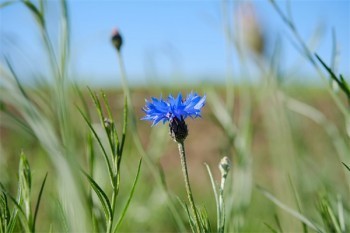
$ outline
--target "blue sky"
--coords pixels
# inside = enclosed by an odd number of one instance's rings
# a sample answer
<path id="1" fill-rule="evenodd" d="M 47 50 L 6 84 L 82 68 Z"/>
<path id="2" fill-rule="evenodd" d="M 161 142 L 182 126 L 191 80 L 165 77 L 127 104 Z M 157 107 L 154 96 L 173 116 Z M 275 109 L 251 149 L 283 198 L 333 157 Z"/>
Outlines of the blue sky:
<path id="1" fill-rule="evenodd" d="M 124 39 L 122 51 L 129 79 L 133 83 L 146 83 L 153 78 L 165 82 L 173 80 L 174 76 L 198 82 L 205 80 L 223 80 L 227 70 L 227 63 L 226 59 L 227 51 L 222 24 L 222 1 L 206 0 L 175 1 L 147 0 L 100 1 L 84 0 L 70 0 L 69 6 L 72 30 L 72 72 L 74 77 L 80 80 L 88 80 L 93 83 L 107 84 L 118 77 L 119 72 L 116 54 L 110 42 L 111 28 L 118 27 Z M 322 1 L 310 0 L 308 1 L 291 1 L 292 12 L 295 23 L 303 38 L 308 41 L 317 27 L 322 25 L 323 30 L 322 37 L 316 49 L 326 62 L 330 61 L 332 42 L 332 28 L 335 29 L 340 50 L 339 65 L 338 71 L 348 76 L 350 72 L 350 1 Z M 30 16 L 24 7 L 19 4 L 15 4 L 0 11 L 1 55 L 8 55 L 26 79 L 39 74 L 39 70 L 46 65 L 38 33 Z M 290 34 L 280 18 L 267 0 L 253 1 L 260 21 L 263 26 L 267 40 L 267 48 L 271 49 L 279 36 L 282 40 L 283 54 L 281 60 L 282 68 L 288 73 L 291 69 L 291 79 L 302 76 L 313 76 L 313 70 L 300 57 L 288 38 Z M 49 24 L 52 34 L 52 38 L 56 41 L 58 34 L 56 29 L 59 17 L 57 1 L 49 1 L 47 5 Z M 237 56 L 233 56 L 232 65 L 236 71 L 238 67 Z M 285 1 L 277 2 L 285 9 Z M 232 15 L 235 10 L 228 8 Z M 295 67 L 301 68 L 295 72 Z"/>

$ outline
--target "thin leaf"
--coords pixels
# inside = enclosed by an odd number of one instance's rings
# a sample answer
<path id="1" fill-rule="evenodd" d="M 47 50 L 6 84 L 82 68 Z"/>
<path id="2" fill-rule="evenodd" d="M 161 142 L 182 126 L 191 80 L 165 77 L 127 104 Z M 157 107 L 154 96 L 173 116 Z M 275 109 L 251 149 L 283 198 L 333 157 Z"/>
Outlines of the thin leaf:
<path id="1" fill-rule="evenodd" d="M 275 221 L 277 226 L 279 230 L 279 232 L 283 233 L 284 232 L 279 218 L 277 214 L 275 212 L 274 217 Z"/>
<path id="2" fill-rule="evenodd" d="M 125 215 L 127 211 L 132 198 L 133 197 L 137 182 L 138 182 L 139 177 L 141 169 L 142 159 L 142 157 L 139 161 L 137 173 L 131 190 L 126 204 L 119 219 L 117 224 L 114 229 L 114 232 L 118 232 L 117 231 L 121 224 L 123 219 L 124 219 Z"/>
<path id="3" fill-rule="evenodd" d="M 28 100 L 29 98 L 22 85 L 13 67 L 7 57 L 5 57 L 5 61 L 8 68 L 9 68 L 10 72 L 14 78 L 16 82 L 17 86 L 19 89 L 22 95 Z"/>
<path id="4" fill-rule="evenodd" d="M 337 204 L 338 214 L 339 224 L 342 232 L 346 232 L 346 228 L 344 215 L 344 209 L 341 197 L 342 196 L 338 195 L 337 200 Z"/>
<path id="5" fill-rule="evenodd" d="M 18 209 L 25 217 L 25 213 L 22 208 L 14 197 L 11 196 L 4 188 L 0 182 L 0 191 L 4 192 L 9 198 L 12 201 L 16 208 L 18 208 Z"/>
<path id="6" fill-rule="evenodd" d="M 299 196 L 294 185 L 292 180 L 289 174 L 288 176 L 289 182 L 291 187 L 293 191 L 294 196 L 297 206 L 299 212 L 302 213 L 302 208 Z M 308 232 L 306 224 L 302 222 L 303 230 L 304 233 L 307 233 Z"/>
<path id="7" fill-rule="evenodd" d="M 261 187 L 257 186 L 258 190 L 267 198 L 279 207 L 287 212 L 304 223 L 309 227 L 314 230 L 318 232 L 325 232 L 323 229 L 313 223 L 305 217 L 305 216 L 290 208 L 284 204 L 270 193 Z"/>
<path id="8" fill-rule="evenodd" d="M 119 142 L 119 137 L 117 131 L 116 125 L 113 119 L 113 116 L 111 112 L 110 106 L 105 93 L 103 91 L 101 94 L 103 99 L 104 105 L 107 111 L 108 117 L 112 122 L 112 124 L 111 128 L 108 129 L 105 127 L 111 149 L 113 153 L 113 157 L 114 157 L 118 154 Z"/>
<path id="9" fill-rule="evenodd" d="M 45 21 L 41 13 L 33 3 L 27 0 L 22 1 L 26 6 L 32 13 L 34 17 L 40 25 L 42 27 L 44 27 L 45 23 Z"/>
<path id="10" fill-rule="evenodd" d="M 99 137 L 96 132 L 87 118 L 79 108 L 78 109 L 78 110 L 81 114 L 85 121 L 88 125 L 91 131 L 98 142 L 101 149 L 103 153 L 108 170 L 110 178 L 111 183 L 113 186 L 113 174 L 109 159 L 104 147 Z"/>
<path id="11" fill-rule="evenodd" d="M 264 221 L 264 225 L 268 228 L 270 229 L 268 230 L 270 230 L 274 233 L 278 233 L 278 231 L 272 227 L 272 226 L 265 222 Z"/>
<path id="12" fill-rule="evenodd" d="M 100 186 L 96 183 L 90 175 L 83 171 L 82 171 L 83 173 L 87 178 L 91 186 L 99 199 L 102 206 L 105 214 L 106 220 L 109 220 L 112 215 L 112 209 L 109 200 L 107 196 Z"/>
<path id="13" fill-rule="evenodd" d="M 89 173 L 92 178 L 93 175 L 94 168 L 95 152 L 93 140 L 93 136 L 91 132 L 91 130 L 87 136 L 88 153 L 87 151 L 88 156 L 89 166 L 90 166 Z M 90 123 L 91 121 L 91 117 L 89 113 L 89 108 L 86 100 L 85 99 L 81 90 L 78 86 L 79 85 L 74 85 L 75 88 L 77 93 L 78 93 L 81 103 L 82 101 L 84 112 L 85 110 L 85 115 L 87 118 Z"/>
<path id="14" fill-rule="evenodd" d="M 348 171 L 350 171 L 350 167 L 343 162 L 341 163 L 346 167 Z"/>
<path id="15" fill-rule="evenodd" d="M 346 95 L 349 100 L 350 98 L 350 90 L 344 78 L 340 75 L 340 76 L 339 80 L 336 75 L 334 73 L 331 68 L 327 66 L 323 60 L 316 54 L 315 55 L 316 57 L 323 66 L 327 71 L 330 75 L 333 80 L 336 81 L 339 86 L 343 91 Z"/>
<path id="16" fill-rule="evenodd" d="M 121 156 L 124 148 L 125 141 L 127 128 L 128 122 L 128 104 L 127 97 L 125 97 L 124 102 L 124 109 L 123 124 L 122 139 L 121 144 L 119 150 L 119 156 Z M 120 164 L 120 161 L 119 162 Z"/>
<path id="17" fill-rule="evenodd" d="M 112 128 L 106 127 L 105 123 L 105 119 L 102 108 L 101 104 L 96 94 L 92 92 L 93 91 L 89 88 L 88 88 L 91 98 L 92 98 L 96 108 L 100 121 L 101 124 L 104 129 L 107 136 L 111 151 L 112 151 L 113 157 L 115 156 L 117 148 L 116 145 L 115 145 L 110 133 L 112 132 L 112 135 L 116 134 L 116 131 L 114 122 L 112 117 L 111 114 L 109 115 L 110 119 L 112 122 Z M 113 180 L 113 176 L 111 173 L 111 180 Z"/>
<path id="18" fill-rule="evenodd" d="M 41 199 L 41 198 L 44 188 L 48 174 L 48 172 L 47 172 L 42 183 L 39 193 L 35 209 L 33 221 L 32 232 L 35 232 L 35 226 L 38 212 Z"/>
<path id="19" fill-rule="evenodd" d="M 60 201 L 58 200 L 56 200 L 56 207 L 59 208 L 55 211 L 58 213 L 59 219 L 59 223 L 61 223 L 64 231 L 62 231 L 66 233 L 71 232 L 69 228 L 68 222 L 62 205 Z"/>
<path id="20" fill-rule="evenodd" d="M 6 232 L 7 226 L 10 220 L 10 213 L 7 200 L 7 196 L 6 196 L 5 192 L 1 191 L 0 196 L 0 232 Z"/>
<path id="21" fill-rule="evenodd" d="M 200 209 L 202 210 L 197 210 L 197 211 L 199 214 L 200 221 L 201 225 L 200 228 L 201 226 L 201 231 L 206 232 L 212 232 L 210 223 L 208 215 L 206 209 Z M 224 232 L 223 230 L 222 232 Z"/>
<path id="22" fill-rule="evenodd" d="M 210 168 L 208 164 L 206 162 L 205 164 L 211 183 L 214 194 L 216 206 L 217 216 L 217 228 L 219 231 L 220 227 L 220 211 L 218 195 L 216 185 Z"/>
<path id="23" fill-rule="evenodd" d="M 341 233 L 340 227 L 335 215 L 330 205 L 328 198 L 324 196 L 323 198 L 322 196 L 319 202 L 319 211 L 321 215 L 323 221 L 325 225 L 328 229 L 326 230 L 329 232 L 334 232 Z"/>

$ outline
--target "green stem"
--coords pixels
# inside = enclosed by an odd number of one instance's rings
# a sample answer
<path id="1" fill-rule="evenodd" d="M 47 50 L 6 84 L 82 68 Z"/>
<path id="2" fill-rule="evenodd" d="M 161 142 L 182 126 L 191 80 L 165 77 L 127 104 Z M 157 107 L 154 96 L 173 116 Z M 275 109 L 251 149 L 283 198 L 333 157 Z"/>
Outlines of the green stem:
<path id="1" fill-rule="evenodd" d="M 127 81 L 125 68 L 123 58 L 120 51 L 117 51 L 119 66 L 120 70 L 121 78 L 124 94 L 126 95 L 128 103 L 128 106 L 132 106 L 131 103 L 131 96 Z M 131 110 L 133 110 L 132 107 Z"/>
<path id="2" fill-rule="evenodd" d="M 166 189 L 162 183 L 160 176 L 156 172 L 157 169 L 154 163 L 150 158 L 148 154 L 145 150 L 142 144 L 139 136 L 137 132 L 137 126 L 133 119 L 136 119 L 133 108 L 130 91 L 128 86 L 126 74 L 125 67 L 122 55 L 120 51 L 117 51 L 120 72 L 123 88 L 124 93 L 127 98 L 129 108 L 130 118 L 132 119 L 130 124 L 132 132 L 134 142 L 139 152 L 145 160 L 147 165 L 151 168 L 150 170 L 153 176 L 157 183 L 163 190 L 166 194 L 169 200 L 168 204 L 171 211 L 179 227 L 181 232 L 185 231 L 185 228 L 181 222 L 180 215 L 175 206 L 168 191 Z"/>
<path id="3" fill-rule="evenodd" d="M 119 167 L 116 175 L 117 176 L 112 179 L 115 180 L 116 178 L 116 182 L 113 182 L 113 189 L 111 205 L 112 209 L 112 212 L 107 225 L 107 233 L 111 233 L 112 232 L 112 228 L 115 211 L 116 198 L 117 198 L 119 191 L 120 178 Z"/>
<path id="4" fill-rule="evenodd" d="M 193 197 L 189 180 L 188 172 L 187 167 L 185 150 L 183 142 L 178 142 L 178 146 L 181 162 L 182 169 L 184 177 L 184 179 L 186 187 L 187 195 L 193 212 L 196 224 L 197 232 L 201 232 L 200 229 L 200 224 L 198 214 L 195 205 Z"/>
<path id="5" fill-rule="evenodd" d="M 219 190 L 219 208 L 218 206 L 219 211 L 218 216 L 219 214 L 219 222 L 218 227 L 219 225 L 218 231 L 219 233 L 223 233 L 224 231 L 225 221 L 224 204 L 223 193 L 224 195 L 224 189 L 226 178 L 226 176 L 222 176 L 221 183 Z"/>

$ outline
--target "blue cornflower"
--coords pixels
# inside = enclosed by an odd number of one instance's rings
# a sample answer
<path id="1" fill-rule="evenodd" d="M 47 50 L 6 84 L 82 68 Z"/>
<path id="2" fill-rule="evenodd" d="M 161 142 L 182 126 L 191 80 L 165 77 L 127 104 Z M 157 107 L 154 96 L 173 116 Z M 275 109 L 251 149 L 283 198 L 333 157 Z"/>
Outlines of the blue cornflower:
<path id="1" fill-rule="evenodd" d="M 205 104 L 206 96 L 201 97 L 197 93 L 191 92 L 187 96 L 184 101 L 180 92 L 176 98 L 171 95 L 168 96 L 167 100 L 159 99 L 152 97 L 152 102 L 146 100 L 146 104 L 143 110 L 147 115 L 141 119 L 146 120 L 153 121 L 152 126 L 157 124 L 161 121 L 163 121 L 163 124 L 168 121 L 171 123 L 174 119 L 182 121 L 188 117 L 196 118 L 201 116 L 201 109 Z"/>

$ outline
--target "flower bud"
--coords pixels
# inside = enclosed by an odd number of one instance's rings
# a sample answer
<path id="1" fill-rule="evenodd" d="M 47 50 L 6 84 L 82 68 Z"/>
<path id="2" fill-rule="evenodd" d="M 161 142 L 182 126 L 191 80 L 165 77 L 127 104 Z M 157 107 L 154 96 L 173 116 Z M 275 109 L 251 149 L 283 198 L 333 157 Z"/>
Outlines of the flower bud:
<path id="1" fill-rule="evenodd" d="M 103 123 L 108 135 L 110 135 L 110 132 L 111 134 L 113 128 L 113 124 L 114 124 L 112 120 L 108 118 L 104 118 L 104 119 Z"/>
<path id="2" fill-rule="evenodd" d="M 229 171 L 231 167 L 231 163 L 230 159 L 226 156 L 224 157 L 220 160 L 219 167 L 221 174 L 223 178 L 226 178 Z"/>
<path id="3" fill-rule="evenodd" d="M 123 41 L 118 29 L 114 29 L 112 33 L 112 42 L 114 46 L 117 50 L 119 52 L 121 48 Z"/>
<path id="4" fill-rule="evenodd" d="M 239 25 L 239 29 L 245 46 L 252 52 L 259 56 L 263 55 L 266 44 L 263 28 L 261 22 L 258 18 L 253 4 L 249 2 L 243 2 L 238 7 L 237 18 Z"/>
<path id="5" fill-rule="evenodd" d="M 188 129 L 186 124 L 183 118 L 181 118 L 181 120 L 176 117 L 175 117 L 171 119 L 169 125 L 170 135 L 173 139 L 174 141 L 179 143 L 183 142 L 186 138 L 188 134 Z"/>
<path id="6" fill-rule="evenodd" d="M 109 118 L 104 118 L 104 127 L 108 129 L 110 129 L 112 127 L 113 123 Z"/>

